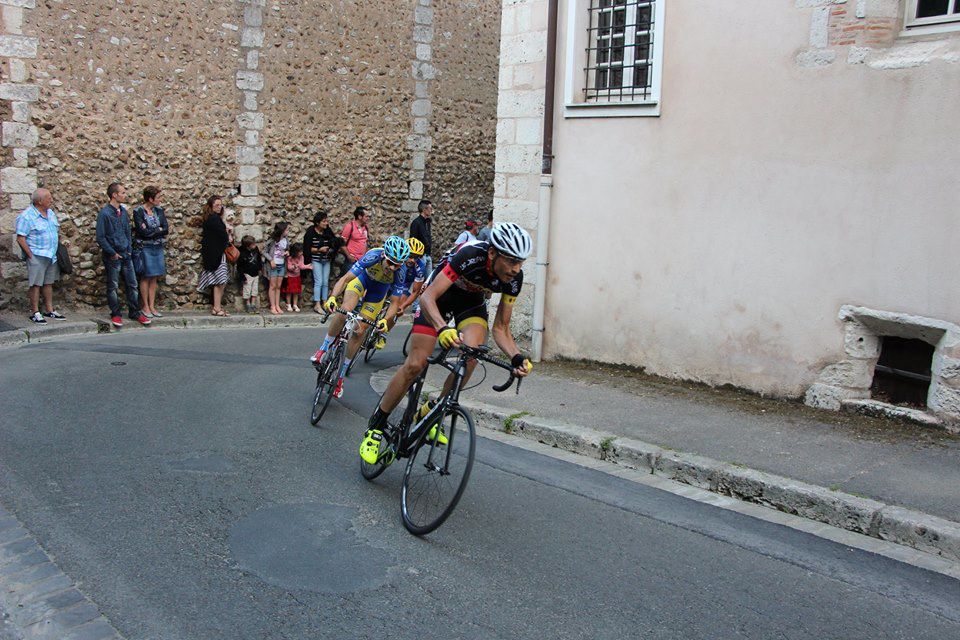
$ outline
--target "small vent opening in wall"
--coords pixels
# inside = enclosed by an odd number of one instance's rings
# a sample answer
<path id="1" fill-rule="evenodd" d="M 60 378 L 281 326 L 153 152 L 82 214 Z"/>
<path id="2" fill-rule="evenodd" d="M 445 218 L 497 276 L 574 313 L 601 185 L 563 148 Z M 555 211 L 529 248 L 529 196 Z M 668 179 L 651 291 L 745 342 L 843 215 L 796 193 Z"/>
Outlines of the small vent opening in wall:
<path id="1" fill-rule="evenodd" d="M 931 368 L 934 351 L 934 346 L 922 340 L 883 335 L 880 355 L 875 368 L 871 391 L 871 398 L 896 405 L 922 408 L 926 407 L 931 378 Z"/>

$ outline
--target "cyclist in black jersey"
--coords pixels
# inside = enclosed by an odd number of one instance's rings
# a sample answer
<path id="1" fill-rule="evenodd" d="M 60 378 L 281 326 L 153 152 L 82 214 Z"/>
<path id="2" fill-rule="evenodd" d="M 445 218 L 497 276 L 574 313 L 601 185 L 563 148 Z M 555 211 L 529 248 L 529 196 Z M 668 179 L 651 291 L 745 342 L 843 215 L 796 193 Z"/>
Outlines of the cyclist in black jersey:
<path id="1" fill-rule="evenodd" d="M 516 376 L 524 377 L 533 369 L 530 360 L 520 353 L 510 329 L 510 322 L 515 301 L 521 290 L 523 279 L 522 264 L 532 251 L 532 242 L 528 233 L 515 223 L 500 223 L 492 229 L 490 241 L 466 244 L 444 258 L 434 271 L 420 298 L 420 309 L 415 318 L 409 354 L 404 364 L 393 377 L 370 420 L 369 427 L 360 448 L 361 457 L 370 464 L 375 464 L 387 417 L 400 401 L 410 386 L 426 365 L 438 339 L 444 349 L 463 344 L 478 346 L 486 342 L 488 331 L 487 299 L 494 293 L 501 294 L 492 329 L 493 338 L 500 349 L 510 357 Z M 446 381 L 441 395 L 448 392 L 453 382 L 452 375 Z M 470 361 L 465 380 L 469 380 L 476 362 Z M 456 328 L 447 326 L 450 319 L 455 320 Z M 444 445 L 446 438 L 441 434 L 437 441 Z"/>

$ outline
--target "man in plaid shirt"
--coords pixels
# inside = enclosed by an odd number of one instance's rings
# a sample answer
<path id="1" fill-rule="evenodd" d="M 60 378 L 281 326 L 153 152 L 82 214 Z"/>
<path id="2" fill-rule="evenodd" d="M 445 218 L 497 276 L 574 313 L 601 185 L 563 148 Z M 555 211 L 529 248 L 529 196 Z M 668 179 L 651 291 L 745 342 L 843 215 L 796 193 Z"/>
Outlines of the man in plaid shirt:
<path id="1" fill-rule="evenodd" d="M 38 324 L 46 324 L 46 318 L 62 319 L 65 317 L 53 308 L 53 283 L 59 279 L 60 272 L 56 257 L 59 239 L 59 224 L 56 213 L 51 208 L 53 197 L 48 189 L 37 189 L 32 196 L 32 204 L 17 217 L 16 226 L 17 240 L 27 261 L 29 292 L 29 300 L 31 307 L 31 321 Z M 42 314 L 39 310 L 39 300 L 42 289 L 46 312 Z"/>

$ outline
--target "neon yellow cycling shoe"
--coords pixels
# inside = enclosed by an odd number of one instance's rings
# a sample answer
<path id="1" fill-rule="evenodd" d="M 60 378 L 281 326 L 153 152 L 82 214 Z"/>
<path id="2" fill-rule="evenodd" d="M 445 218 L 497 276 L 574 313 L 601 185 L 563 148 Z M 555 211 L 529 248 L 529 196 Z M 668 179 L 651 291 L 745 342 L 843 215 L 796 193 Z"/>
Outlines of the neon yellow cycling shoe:
<path id="1" fill-rule="evenodd" d="M 380 446 L 384 436 L 383 432 L 379 430 L 368 430 L 365 435 L 359 449 L 360 457 L 367 463 L 372 465 L 377 463 L 380 451 Z"/>
<path id="2" fill-rule="evenodd" d="M 378 350 L 382 350 L 386 345 L 387 341 L 385 336 L 381 335 L 377 339 L 374 346 Z"/>
<path id="3" fill-rule="evenodd" d="M 434 424 L 431 428 L 427 436 L 427 441 L 430 442 L 436 440 L 437 445 L 444 445 L 448 444 L 448 439 L 444 432 L 441 424 L 438 430 L 438 425 Z"/>

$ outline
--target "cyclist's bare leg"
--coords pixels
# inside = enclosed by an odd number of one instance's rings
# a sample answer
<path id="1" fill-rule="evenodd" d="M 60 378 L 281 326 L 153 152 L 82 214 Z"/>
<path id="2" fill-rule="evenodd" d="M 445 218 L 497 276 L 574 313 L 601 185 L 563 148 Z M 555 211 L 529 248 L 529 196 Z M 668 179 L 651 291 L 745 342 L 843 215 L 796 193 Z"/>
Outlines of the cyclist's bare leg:
<path id="1" fill-rule="evenodd" d="M 342 314 L 334 313 L 328 329 L 328 335 L 331 339 L 337 336 L 342 329 L 346 321 L 346 317 Z M 359 299 L 358 295 L 355 291 L 349 290 L 344 293 L 343 302 L 341 308 L 347 311 L 353 311 L 357 306 Z"/>
<path id="2" fill-rule="evenodd" d="M 408 356 L 402 366 L 393 377 L 384 393 L 380 403 L 380 409 L 387 413 L 393 410 L 399 403 L 406 393 L 410 386 L 427 365 L 427 360 L 432 353 L 436 343 L 437 337 L 415 332 L 411 337 Z"/>
<path id="3" fill-rule="evenodd" d="M 476 347 L 485 343 L 487 339 L 487 328 L 481 324 L 469 324 L 461 329 L 462 342 L 469 346 Z M 463 381 L 464 387 L 469 380 L 477 364 L 476 360 L 471 359 L 467 361 L 465 376 Z M 451 390 L 454 380 L 454 374 L 450 372 L 445 381 L 441 393 L 441 397 L 445 395 Z"/>

